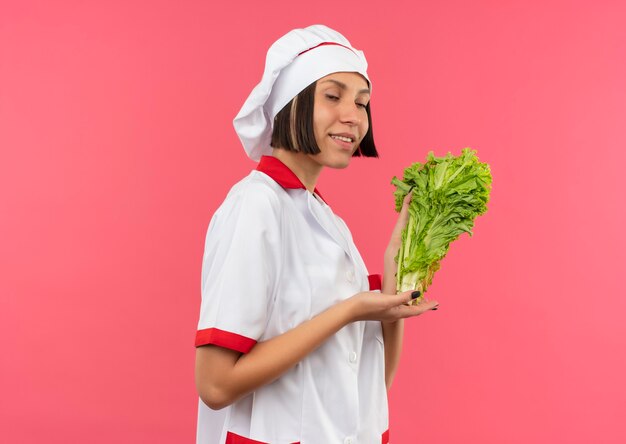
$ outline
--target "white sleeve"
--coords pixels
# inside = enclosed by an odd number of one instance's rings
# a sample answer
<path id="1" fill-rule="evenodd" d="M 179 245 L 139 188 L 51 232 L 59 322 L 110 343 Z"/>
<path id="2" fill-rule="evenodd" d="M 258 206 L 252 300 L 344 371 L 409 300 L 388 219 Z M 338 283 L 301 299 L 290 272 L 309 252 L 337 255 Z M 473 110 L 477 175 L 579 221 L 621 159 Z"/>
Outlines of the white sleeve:
<path id="1" fill-rule="evenodd" d="M 209 226 L 206 238 L 202 269 L 202 303 L 195 346 L 213 344 L 246 353 L 254 346 L 264 332 L 269 314 L 280 265 L 280 201 L 272 189 L 258 182 L 248 182 L 234 188 L 213 217 Z"/>

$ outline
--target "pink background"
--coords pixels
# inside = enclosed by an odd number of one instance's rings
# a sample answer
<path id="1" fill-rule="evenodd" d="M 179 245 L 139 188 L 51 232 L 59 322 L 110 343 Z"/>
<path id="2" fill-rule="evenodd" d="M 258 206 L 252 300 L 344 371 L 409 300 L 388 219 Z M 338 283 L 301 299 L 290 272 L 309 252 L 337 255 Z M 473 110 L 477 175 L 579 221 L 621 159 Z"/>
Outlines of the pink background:
<path id="1" fill-rule="evenodd" d="M 383 248 L 395 220 L 390 178 L 433 149 L 439 156 L 471 145 L 492 168 L 494 187 L 488 213 L 477 220 L 474 238 L 465 236 L 453 245 L 428 295 L 439 300 L 441 309 L 409 322 L 401 369 L 390 395 L 392 442 L 397 443 L 625 443 L 626 303 L 622 286 L 625 268 L 626 114 L 626 12 L 621 1 L 411 2 L 320 1 L 296 7 L 292 2 L 127 1 L 94 2 L 76 1 L 1 1 L 0 6 L 0 322 L 0 442 L 178 443 L 194 441 L 197 401 L 193 379 L 194 338 L 199 306 L 200 265 L 205 232 L 210 218 L 232 184 L 253 168 L 240 146 L 230 122 L 262 73 L 266 48 L 289 29 L 321 22 L 339 30 L 367 54 L 373 86 L 372 111 L 381 160 L 357 160 L 346 170 L 325 172 L 319 187 L 329 202 L 347 221 L 371 271 L 381 270 Z"/>

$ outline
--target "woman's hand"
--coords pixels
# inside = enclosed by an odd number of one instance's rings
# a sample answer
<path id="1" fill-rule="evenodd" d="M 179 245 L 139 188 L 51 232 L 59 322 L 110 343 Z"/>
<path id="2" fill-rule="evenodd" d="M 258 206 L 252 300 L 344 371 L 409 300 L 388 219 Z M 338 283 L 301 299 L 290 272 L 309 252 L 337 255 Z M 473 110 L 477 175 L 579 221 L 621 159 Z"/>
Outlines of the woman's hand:
<path id="1" fill-rule="evenodd" d="M 426 300 L 416 305 L 410 306 L 405 304 L 412 300 L 411 291 L 407 291 L 396 295 L 373 292 L 360 292 L 346 301 L 350 304 L 350 316 L 352 321 L 367 320 L 376 320 L 384 322 L 394 322 L 401 319 L 417 316 L 429 310 L 436 309 L 439 305 L 437 301 L 433 300 Z"/>

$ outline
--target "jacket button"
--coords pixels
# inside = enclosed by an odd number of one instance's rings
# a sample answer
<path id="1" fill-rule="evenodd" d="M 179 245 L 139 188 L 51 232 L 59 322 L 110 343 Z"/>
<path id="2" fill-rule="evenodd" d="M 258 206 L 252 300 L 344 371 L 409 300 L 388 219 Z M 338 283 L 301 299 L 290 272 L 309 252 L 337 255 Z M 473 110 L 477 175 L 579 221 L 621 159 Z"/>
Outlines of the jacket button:
<path id="1" fill-rule="evenodd" d="M 346 437 L 344 441 L 344 444 L 353 444 L 354 440 L 350 437 Z"/>
<path id="2" fill-rule="evenodd" d="M 355 278 L 355 274 L 353 270 L 351 270 L 347 272 L 346 275 L 348 282 L 353 282 Z"/>
<path id="3" fill-rule="evenodd" d="M 349 353 L 349 360 L 351 363 L 355 363 L 357 360 L 357 353 L 353 351 Z"/>

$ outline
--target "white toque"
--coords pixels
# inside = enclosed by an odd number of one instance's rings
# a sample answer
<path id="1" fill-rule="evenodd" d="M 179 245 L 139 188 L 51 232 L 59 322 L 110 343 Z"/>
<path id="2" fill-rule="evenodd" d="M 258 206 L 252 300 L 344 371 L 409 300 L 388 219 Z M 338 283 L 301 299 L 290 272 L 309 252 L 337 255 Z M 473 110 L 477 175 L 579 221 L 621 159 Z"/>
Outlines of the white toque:
<path id="1" fill-rule="evenodd" d="M 358 72 L 366 78 L 371 89 L 371 82 L 366 72 L 367 62 L 362 51 L 355 49 L 343 35 L 323 25 L 315 25 L 302 29 L 294 29 L 279 39 L 269 48 L 266 58 L 265 69 L 261 81 L 251 92 L 233 122 L 236 131 L 249 157 L 256 162 L 263 155 L 268 155 L 272 153 L 270 145 L 274 116 L 287 104 L 299 93 L 312 83 L 325 76 L 335 72 Z"/>

